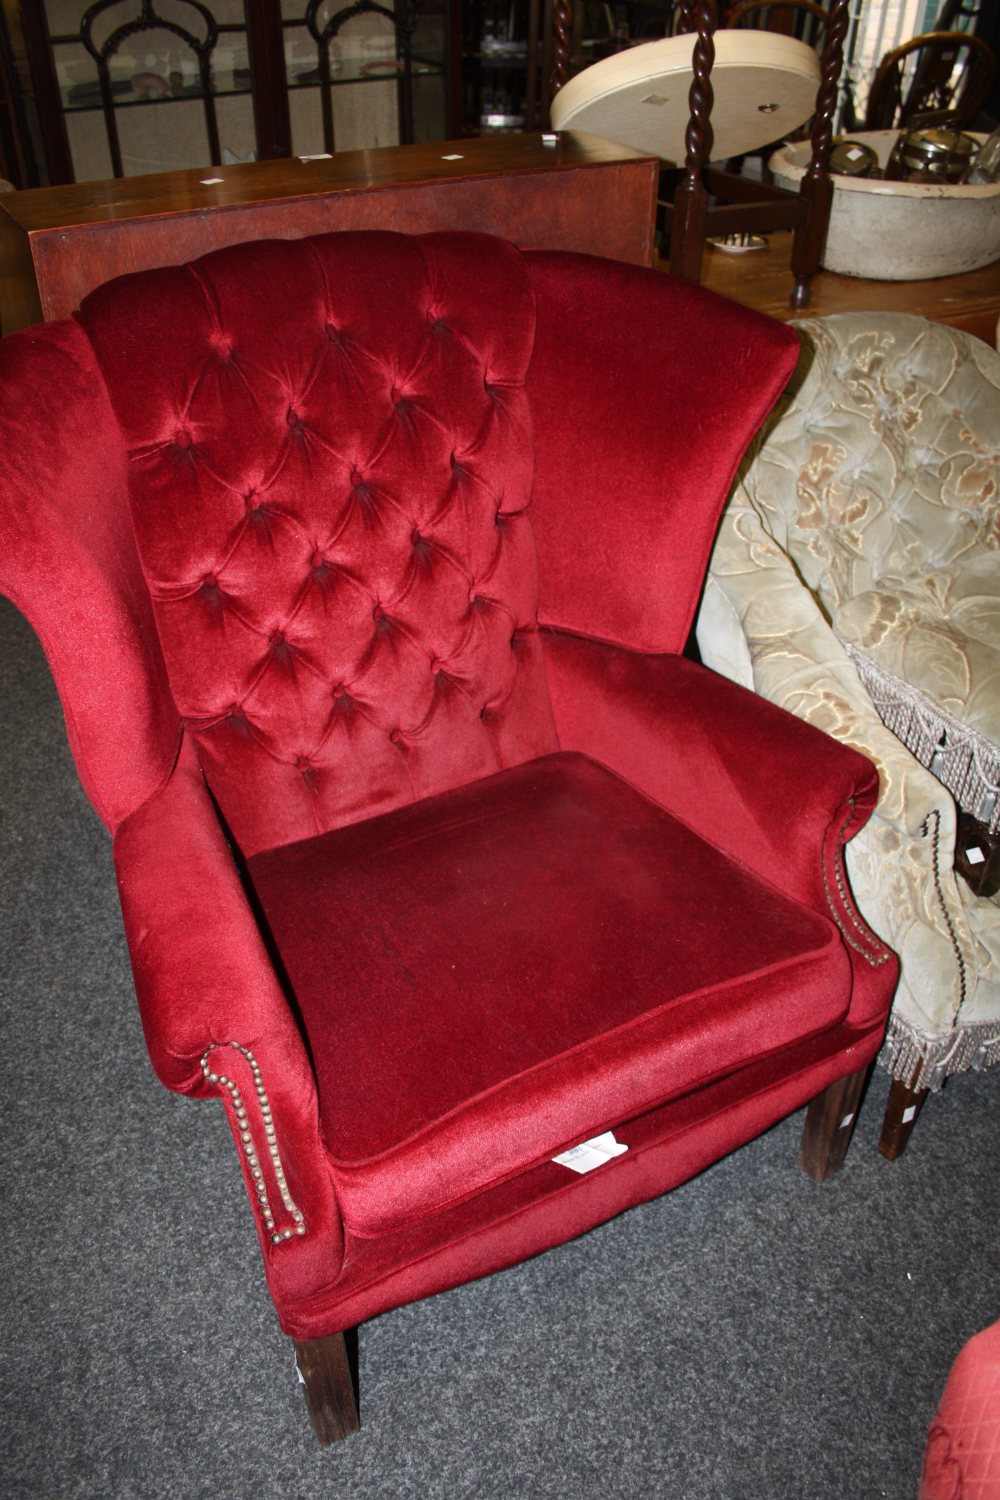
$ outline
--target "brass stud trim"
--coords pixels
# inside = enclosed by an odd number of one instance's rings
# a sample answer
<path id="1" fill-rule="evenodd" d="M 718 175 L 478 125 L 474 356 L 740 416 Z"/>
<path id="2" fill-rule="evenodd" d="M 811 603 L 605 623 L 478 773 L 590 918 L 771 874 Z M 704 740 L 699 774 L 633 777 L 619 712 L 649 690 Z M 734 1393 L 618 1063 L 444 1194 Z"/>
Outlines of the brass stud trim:
<path id="1" fill-rule="evenodd" d="M 228 1093 L 239 1131 L 239 1140 L 245 1156 L 247 1168 L 254 1186 L 264 1226 L 273 1245 L 279 1245 L 295 1236 L 304 1236 L 306 1232 L 304 1216 L 295 1203 L 289 1191 L 281 1159 L 269 1101 L 263 1081 L 260 1065 L 250 1049 L 237 1041 L 211 1044 L 199 1061 L 206 1081 Z M 242 1095 L 238 1086 L 227 1074 L 212 1069 L 209 1062 L 211 1054 L 229 1046 L 239 1053 L 249 1065 L 264 1127 L 268 1155 L 284 1209 L 293 1222 L 292 1226 L 277 1227 L 274 1209 L 269 1198 L 263 1169 L 254 1141 Z"/>

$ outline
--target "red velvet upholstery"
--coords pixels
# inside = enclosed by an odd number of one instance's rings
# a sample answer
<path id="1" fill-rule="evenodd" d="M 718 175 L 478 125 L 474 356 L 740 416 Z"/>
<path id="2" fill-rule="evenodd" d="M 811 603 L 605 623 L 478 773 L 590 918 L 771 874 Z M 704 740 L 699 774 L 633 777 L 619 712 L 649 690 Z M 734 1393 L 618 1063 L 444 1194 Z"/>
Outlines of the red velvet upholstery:
<path id="1" fill-rule="evenodd" d="M 510 245 L 483 237 L 370 235 L 360 255 L 357 235 L 225 250 L 190 269 L 172 268 L 99 290 L 86 301 L 82 317 L 102 364 L 130 452 L 136 533 L 176 701 L 222 810 L 245 852 L 302 837 L 492 772 L 556 746 L 536 638 L 537 585 L 533 536 L 526 515 L 532 485 L 531 421 L 523 386 L 532 347 L 534 301 L 525 261 Z"/>
<path id="2" fill-rule="evenodd" d="M 312 1338 L 544 1249 L 688 1177 L 875 1056 L 895 979 L 895 962 L 854 912 L 843 871 L 842 846 L 871 811 L 874 769 L 853 752 L 681 657 L 715 526 L 736 466 L 797 360 L 790 331 L 670 277 L 572 255 L 524 254 L 479 235 L 344 235 L 232 248 L 193 264 L 113 282 L 87 299 L 77 322 L 17 334 L 0 346 L 0 581 L 34 620 L 54 666 L 82 779 L 109 826 L 142 1019 L 155 1069 L 172 1089 L 224 1100 L 240 1150 L 272 1294 L 286 1331 Z M 570 1143 L 614 1126 L 629 1152 L 582 1178 L 548 1159 Z"/>
<path id="3" fill-rule="evenodd" d="M 361 824 L 254 857 L 249 870 L 303 1014 L 319 1088 L 321 1125 L 347 1226 L 364 1234 L 384 1233 L 475 1194 L 629 1118 L 844 1019 L 850 967 L 833 922 L 786 898 L 591 760 L 559 753 Z"/>

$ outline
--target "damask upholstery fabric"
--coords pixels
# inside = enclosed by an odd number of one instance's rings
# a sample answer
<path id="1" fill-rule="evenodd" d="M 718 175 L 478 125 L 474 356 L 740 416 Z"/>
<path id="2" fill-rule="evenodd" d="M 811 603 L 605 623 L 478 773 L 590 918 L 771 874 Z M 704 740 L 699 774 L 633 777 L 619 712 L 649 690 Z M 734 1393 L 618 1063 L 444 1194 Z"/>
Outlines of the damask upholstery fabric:
<path id="1" fill-rule="evenodd" d="M 697 629 L 704 661 L 870 755 L 879 767 L 881 788 L 877 813 L 853 844 L 848 857 L 854 892 L 869 922 L 901 957 L 902 972 L 882 1061 L 896 1077 L 933 1089 L 954 1071 L 1000 1060 L 1000 909 L 975 895 L 954 874 L 955 807 L 952 797 L 884 725 L 865 686 L 896 676 L 953 719 L 1000 743 L 1000 362 L 992 349 L 967 335 L 905 315 L 847 315 L 800 323 L 808 349 L 803 365 L 725 513 Z"/>
<path id="2" fill-rule="evenodd" d="M 670 277 L 577 256 L 526 255 L 481 236 L 340 235 L 287 244 L 253 244 L 107 286 L 87 300 L 76 322 L 15 335 L 1 344 L 0 578 L 32 617 L 54 664 L 81 773 L 108 826 L 143 1025 L 156 1072 L 174 1090 L 224 1101 L 240 1157 L 271 1292 L 286 1332 L 312 1338 L 539 1251 L 680 1182 L 873 1058 L 884 1029 L 896 960 L 859 916 L 844 882 L 843 849 L 875 806 L 876 772 L 859 754 L 680 656 L 726 490 L 753 433 L 793 370 L 798 344 L 786 328 Z M 539 927 L 522 1006 L 535 1034 L 461 1070 L 458 964 L 482 984 L 510 953 L 528 908 Z M 597 805 L 609 824 L 607 856 L 631 876 L 633 905 L 615 918 L 638 994 L 618 994 L 603 958 L 616 1098 L 596 1067 L 597 976 L 555 996 L 612 913 L 593 843 Z M 276 932 L 326 887 L 326 907 L 300 946 L 284 935 L 289 970 L 326 949 L 326 993 L 296 996 L 249 877 L 270 861 L 291 863 L 277 908 L 262 878 Z M 423 951 L 442 1015 L 414 1017 L 405 974 L 379 950 L 375 887 Z M 579 1179 L 542 1155 L 594 1121 L 620 1124 L 627 1151 L 607 1173 Z M 700 995 L 691 974 L 651 975 L 682 928 L 716 985 Z M 460 897 L 442 953 L 427 945 L 418 913 L 453 881 Z M 339 985 L 349 971 L 372 978 L 342 1034 L 330 1034 Z M 653 888 L 635 863 L 644 848 L 679 904 L 652 926 Z M 390 1091 L 409 1047 L 422 1092 L 402 1110 Z M 524 830 L 497 846 L 498 808 L 508 795 L 522 808 Z M 660 1008 L 683 1019 L 668 1079 Z M 365 1118 L 340 1119 L 337 1069 L 357 1068 L 345 1084 Z M 685 891 L 670 860 L 697 848 L 700 872 Z M 726 359 L 737 358 L 741 381 L 706 406 Z M 712 906 L 727 908 L 726 942 L 707 927 Z M 510 1155 L 503 1170 L 484 1163 L 487 1137 Z M 430 836 L 394 847 L 394 830 L 426 826 Z M 422 1127 L 438 1149 L 433 1168 L 418 1153 Z M 545 1072 L 527 1121 L 516 1110 Z M 390 1026 L 391 987 L 409 1014 Z M 480 873 L 458 881 L 456 857 Z"/>

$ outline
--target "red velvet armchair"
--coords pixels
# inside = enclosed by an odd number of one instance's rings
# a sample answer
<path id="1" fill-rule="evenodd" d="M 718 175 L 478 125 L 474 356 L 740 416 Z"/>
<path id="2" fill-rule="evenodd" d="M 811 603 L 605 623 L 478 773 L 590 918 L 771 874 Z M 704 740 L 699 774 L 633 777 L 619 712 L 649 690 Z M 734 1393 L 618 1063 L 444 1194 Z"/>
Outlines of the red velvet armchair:
<path id="1" fill-rule="evenodd" d="M 841 849 L 873 808 L 877 776 L 864 758 L 682 656 L 718 517 L 742 453 L 793 369 L 798 344 L 785 328 L 665 275 L 564 253 L 523 253 L 487 236 L 347 234 L 234 247 L 187 266 L 125 277 L 92 293 L 75 320 L 21 332 L 0 344 L 0 583 L 35 625 L 56 676 L 80 778 L 109 831 L 146 1039 L 157 1074 L 175 1091 L 224 1101 L 253 1207 L 268 1282 L 283 1329 L 295 1340 L 314 1426 L 325 1441 L 357 1425 L 342 1332 L 376 1313 L 531 1256 L 679 1183 L 811 1099 L 802 1162 L 819 1179 L 842 1160 L 862 1082 L 885 1026 L 896 961 L 858 917 L 845 882 Z M 618 1146 L 554 1160 L 611 1131 Z"/>

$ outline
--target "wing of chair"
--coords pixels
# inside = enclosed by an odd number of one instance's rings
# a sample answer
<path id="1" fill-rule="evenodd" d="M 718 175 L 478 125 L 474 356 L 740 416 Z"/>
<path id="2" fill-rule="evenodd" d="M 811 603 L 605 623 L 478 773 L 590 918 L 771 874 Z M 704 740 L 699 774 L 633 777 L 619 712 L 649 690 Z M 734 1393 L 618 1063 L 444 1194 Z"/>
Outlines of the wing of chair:
<path id="1" fill-rule="evenodd" d="M 342 1331 L 376 1314 L 535 1254 L 677 1184 L 809 1100 L 802 1163 L 818 1179 L 841 1163 L 865 1073 L 883 1040 L 896 961 L 855 912 L 841 852 L 873 807 L 878 783 L 870 761 L 682 656 L 719 513 L 745 448 L 794 367 L 798 340 L 784 328 L 668 276 L 564 253 L 523 253 L 487 236 L 348 234 L 236 247 L 187 266 L 126 277 L 92 293 L 75 321 L 22 332 L 0 345 L 0 581 L 37 627 L 57 681 L 80 777 L 109 830 L 144 1029 L 155 1070 L 171 1089 L 224 1102 L 254 1211 L 267 1280 L 283 1328 L 295 1341 L 314 1427 L 328 1441 L 358 1424 Z"/>
<path id="2" fill-rule="evenodd" d="M 955 875 L 956 809 L 952 795 L 928 766 L 961 758 L 953 786 L 982 809 L 997 767 L 980 756 L 980 747 L 998 739 L 1000 468 L 1000 356 L 975 338 L 907 315 L 846 314 L 799 324 L 807 345 L 802 367 L 726 511 L 713 556 L 696 632 L 703 662 L 870 755 L 880 771 L 877 811 L 850 848 L 848 862 L 855 896 L 868 921 L 901 958 L 901 976 L 881 1061 L 894 1078 L 880 1149 L 892 1158 L 902 1151 L 926 1095 L 954 1073 L 1000 1061 L 1000 909 Z M 917 688 L 928 688 L 944 707 L 935 709 Z"/>

